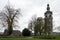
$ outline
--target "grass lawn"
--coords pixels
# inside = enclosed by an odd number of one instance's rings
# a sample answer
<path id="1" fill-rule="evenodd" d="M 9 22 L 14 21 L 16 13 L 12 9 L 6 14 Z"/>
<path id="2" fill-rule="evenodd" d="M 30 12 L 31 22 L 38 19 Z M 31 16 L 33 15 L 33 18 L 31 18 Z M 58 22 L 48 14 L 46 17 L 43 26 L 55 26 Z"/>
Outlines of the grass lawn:
<path id="1" fill-rule="evenodd" d="M 42 40 L 42 39 L 30 38 L 0 38 L 0 40 Z"/>
<path id="2" fill-rule="evenodd" d="M 60 39 L 43 39 L 31 38 L 0 38 L 0 40 L 60 40 Z"/>
<path id="3" fill-rule="evenodd" d="M 0 38 L 0 40 L 60 40 L 60 35 L 55 35 L 56 39 L 46 39 L 34 38 L 24 37 L 20 38 L 22 37 L 18 38 Z"/>

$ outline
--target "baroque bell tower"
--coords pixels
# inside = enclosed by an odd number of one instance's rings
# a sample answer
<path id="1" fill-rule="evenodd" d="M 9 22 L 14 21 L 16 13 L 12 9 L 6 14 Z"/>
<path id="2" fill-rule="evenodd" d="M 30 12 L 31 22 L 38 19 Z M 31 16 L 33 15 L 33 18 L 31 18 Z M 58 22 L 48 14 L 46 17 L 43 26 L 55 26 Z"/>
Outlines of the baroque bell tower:
<path id="1" fill-rule="evenodd" d="M 45 33 L 47 34 L 51 34 L 52 33 L 53 25 L 53 21 L 52 12 L 50 10 L 49 4 L 47 4 L 47 10 L 44 15 L 45 17 Z"/>

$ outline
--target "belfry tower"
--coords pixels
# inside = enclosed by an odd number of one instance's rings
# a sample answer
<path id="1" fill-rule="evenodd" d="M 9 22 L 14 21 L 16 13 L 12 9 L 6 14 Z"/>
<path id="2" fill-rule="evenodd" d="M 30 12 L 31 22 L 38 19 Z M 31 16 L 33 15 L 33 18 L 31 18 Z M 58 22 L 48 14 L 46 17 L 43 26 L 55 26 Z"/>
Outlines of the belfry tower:
<path id="1" fill-rule="evenodd" d="M 52 13 L 50 10 L 49 4 L 47 4 L 47 10 L 44 15 L 45 17 L 45 32 L 47 35 L 52 33 L 53 26 L 53 22 L 52 18 L 53 20 Z"/>

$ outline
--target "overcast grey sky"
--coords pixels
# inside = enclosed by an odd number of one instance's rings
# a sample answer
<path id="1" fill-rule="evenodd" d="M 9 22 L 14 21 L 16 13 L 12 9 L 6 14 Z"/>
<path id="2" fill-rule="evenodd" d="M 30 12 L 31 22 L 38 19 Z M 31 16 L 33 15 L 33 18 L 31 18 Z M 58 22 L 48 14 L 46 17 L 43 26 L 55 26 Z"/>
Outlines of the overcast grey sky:
<path id="1" fill-rule="evenodd" d="M 19 23 L 21 27 L 18 29 L 21 30 L 28 26 L 28 23 L 32 16 L 35 15 L 41 17 L 45 18 L 44 17 L 44 13 L 46 10 L 47 5 L 49 2 L 50 6 L 50 9 L 53 13 L 53 25 L 54 23 L 53 29 L 56 27 L 60 26 L 60 0 L 9 0 L 10 1 L 10 5 L 11 5 L 15 8 L 20 8 L 21 10 L 21 14 L 22 12 L 23 16 L 24 17 L 20 18 Z M 8 0 L 4 0 L 0 0 L 0 10 L 1 10 L 8 4 Z M 52 31 L 58 32 L 57 31 L 59 32 L 57 29 Z M 0 29 L 1 29 L 1 28 L 0 27 Z"/>

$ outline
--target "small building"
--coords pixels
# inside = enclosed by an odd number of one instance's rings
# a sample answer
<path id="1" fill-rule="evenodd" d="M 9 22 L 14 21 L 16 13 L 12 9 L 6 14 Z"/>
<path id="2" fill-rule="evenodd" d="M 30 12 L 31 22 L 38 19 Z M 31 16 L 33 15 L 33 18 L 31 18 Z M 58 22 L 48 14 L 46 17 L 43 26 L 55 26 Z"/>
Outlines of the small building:
<path id="1" fill-rule="evenodd" d="M 22 35 L 22 33 L 18 30 L 13 30 L 11 35 L 8 36 L 11 37 L 21 37 Z M 9 33 L 7 31 L 9 30 L 5 30 L 3 34 L 3 36 L 5 36 Z"/>
<path id="2" fill-rule="evenodd" d="M 21 32 L 17 30 L 13 30 L 12 34 L 9 36 L 14 37 L 21 37 L 22 35 L 22 33 Z"/>

